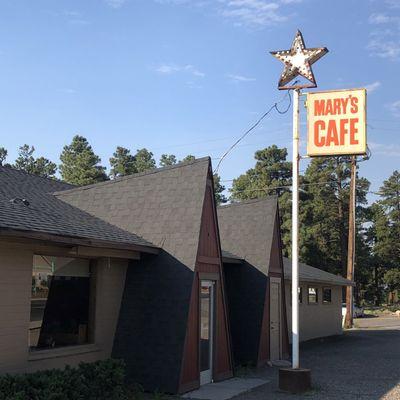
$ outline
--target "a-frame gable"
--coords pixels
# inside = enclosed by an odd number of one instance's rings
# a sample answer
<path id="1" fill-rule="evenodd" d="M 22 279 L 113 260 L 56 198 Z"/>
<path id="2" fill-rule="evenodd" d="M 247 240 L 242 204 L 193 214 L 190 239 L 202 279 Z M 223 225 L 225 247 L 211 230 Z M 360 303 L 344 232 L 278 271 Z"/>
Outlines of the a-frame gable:
<path id="1" fill-rule="evenodd" d="M 224 279 L 222 271 L 222 261 L 215 202 L 211 166 L 208 173 L 201 222 L 198 249 L 194 280 L 192 288 L 191 300 L 184 351 L 181 374 L 180 391 L 181 393 L 198 387 L 200 374 L 199 362 L 199 292 L 201 279 L 211 279 L 216 281 L 216 292 L 215 339 L 213 367 L 213 379 L 217 381 L 233 376 L 229 330 L 226 305 Z"/>

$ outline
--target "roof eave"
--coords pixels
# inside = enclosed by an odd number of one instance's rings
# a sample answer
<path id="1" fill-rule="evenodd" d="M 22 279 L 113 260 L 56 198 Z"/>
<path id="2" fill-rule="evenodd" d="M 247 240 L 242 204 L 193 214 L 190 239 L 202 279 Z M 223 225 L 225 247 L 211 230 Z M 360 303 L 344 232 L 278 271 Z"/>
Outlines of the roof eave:
<path id="1" fill-rule="evenodd" d="M 0 228 L 0 238 L 19 238 L 50 242 L 51 243 L 65 245 L 78 245 L 96 248 L 107 248 L 119 250 L 137 251 L 138 252 L 152 254 L 158 254 L 161 249 L 155 246 L 135 244 L 129 243 L 100 240 L 82 237 L 75 237 L 64 235 L 60 235 L 44 232 L 12 229 L 8 228 Z"/>

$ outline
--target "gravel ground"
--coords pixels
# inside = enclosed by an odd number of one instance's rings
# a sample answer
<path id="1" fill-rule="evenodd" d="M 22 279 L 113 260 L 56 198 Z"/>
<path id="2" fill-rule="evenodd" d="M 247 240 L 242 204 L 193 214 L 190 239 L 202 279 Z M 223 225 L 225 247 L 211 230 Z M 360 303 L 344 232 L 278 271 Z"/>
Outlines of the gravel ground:
<path id="1" fill-rule="evenodd" d="M 249 375 L 270 379 L 270 383 L 256 389 L 252 392 L 235 397 L 235 400 L 268 400 L 272 399 L 283 400 L 289 399 L 326 400 L 351 400 L 355 399 L 370 400 L 400 400 L 400 318 L 396 317 L 373 318 L 357 319 L 358 329 L 345 332 L 342 336 L 309 342 L 302 345 L 301 352 L 302 367 L 311 368 L 314 391 L 301 395 L 292 395 L 280 392 L 278 388 L 278 369 L 267 367 Z"/>

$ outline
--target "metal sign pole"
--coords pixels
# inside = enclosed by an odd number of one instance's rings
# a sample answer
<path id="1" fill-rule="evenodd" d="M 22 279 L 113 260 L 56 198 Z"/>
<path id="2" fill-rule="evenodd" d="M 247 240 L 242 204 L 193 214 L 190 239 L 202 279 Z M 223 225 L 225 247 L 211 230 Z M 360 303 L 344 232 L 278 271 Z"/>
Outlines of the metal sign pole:
<path id="1" fill-rule="evenodd" d="M 298 277 L 298 230 L 299 190 L 298 184 L 299 170 L 299 131 L 300 127 L 299 120 L 299 102 L 300 90 L 296 88 L 293 93 L 293 152 L 292 175 L 292 368 L 295 369 L 299 368 L 299 324 Z"/>
<path id="2" fill-rule="evenodd" d="M 283 62 L 285 66 L 279 80 L 278 87 L 281 90 L 294 90 L 293 95 L 293 152 L 292 175 L 292 368 L 281 368 L 279 371 L 279 389 L 293 393 L 301 393 L 311 389 L 311 369 L 300 369 L 299 356 L 299 309 L 298 282 L 299 284 L 298 263 L 299 254 L 298 247 L 299 221 L 298 222 L 299 200 L 299 135 L 300 131 L 299 118 L 299 105 L 300 89 L 317 87 L 311 65 L 325 55 L 328 51 L 327 47 L 313 48 L 306 48 L 303 37 L 300 31 L 297 31 L 294 40 L 290 49 L 271 52 L 274 57 Z M 291 83 L 299 74 L 307 79 L 310 83 L 302 83 L 298 81 Z"/>

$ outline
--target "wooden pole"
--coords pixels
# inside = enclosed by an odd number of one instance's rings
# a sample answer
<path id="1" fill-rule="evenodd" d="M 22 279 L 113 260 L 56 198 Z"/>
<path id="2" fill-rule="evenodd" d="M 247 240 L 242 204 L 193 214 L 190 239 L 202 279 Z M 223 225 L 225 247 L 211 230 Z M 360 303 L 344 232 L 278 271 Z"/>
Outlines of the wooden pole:
<path id="1" fill-rule="evenodd" d="M 351 164 L 351 175 L 350 188 L 349 211 L 349 221 L 348 244 L 347 269 L 347 279 L 353 282 L 354 276 L 355 246 L 355 216 L 356 194 L 356 157 L 352 155 Z M 353 290 L 353 286 L 347 286 L 346 291 L 346 305 L 345 328 L 348 329 L 353 327 L 353 305 L 354 299 Z"/>

